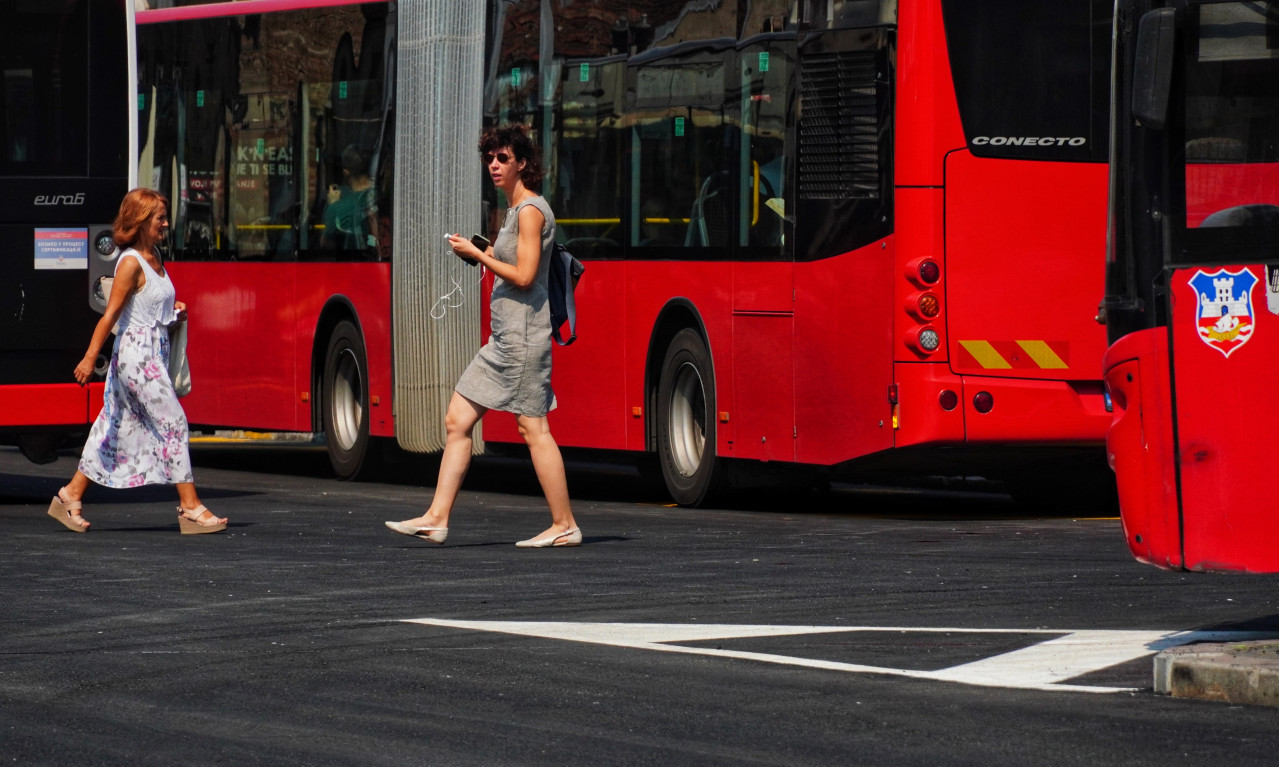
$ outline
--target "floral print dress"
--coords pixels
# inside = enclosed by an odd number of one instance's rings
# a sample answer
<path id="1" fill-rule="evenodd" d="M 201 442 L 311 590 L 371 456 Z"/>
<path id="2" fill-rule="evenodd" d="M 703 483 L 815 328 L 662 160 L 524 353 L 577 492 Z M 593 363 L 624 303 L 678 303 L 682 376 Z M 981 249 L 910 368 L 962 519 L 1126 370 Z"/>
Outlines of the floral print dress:
<path id="1" fill-rule="evenodd" d="M 103 409 L 92 426 L 78 469 L 96 483 L 113 488 L 192 482 L 188 422 L 168 376 L 169 342 L 168 325 L 175 320 L 174 288 L 167 275 L 161 276 L 134 249 L 123 252 L 116 268 L 129 256 L 138 259 L 146 279 L 144 287 L 129 298 L 119 319 L 115 346 L 106 379 Z"/>

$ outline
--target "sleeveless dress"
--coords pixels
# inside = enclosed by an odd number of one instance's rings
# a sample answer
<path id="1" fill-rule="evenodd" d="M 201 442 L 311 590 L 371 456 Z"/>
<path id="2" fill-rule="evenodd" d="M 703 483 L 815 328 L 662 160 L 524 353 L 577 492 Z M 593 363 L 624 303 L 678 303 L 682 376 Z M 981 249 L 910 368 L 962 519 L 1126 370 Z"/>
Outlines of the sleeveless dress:
<path id="1" fill-rule="evenodd" d="M 515 265 L 519 210 L 529 204 L 542 212 L 545 220 L 541 232 L 542 252 L 535 281 L 527 290 L 523 290 L 496 276 L 491 299 L 491 335 L 459 379 L 455 389 L 461 395 L 487 408 L 532 417 L 544 416 L 557 405 L 551 386 L 551 325 L 547 286 L 556 226 L 554 216 L 547 202 L 540 196 L 534 196 L 514 208 L 509 209 L 493 246 L 494 257 L 505 263 Z"/>
<path id="2" fill-rule="evenodd" d="M 152 484 L 173 484 L 193 481 L 189 451 L 188 421 L 175 393 L 168 372 L 169 344 L 168 326 L 176 319 L 174 287 L 168 277 L 158 275 L 134 248 L 126 250 L 120 257 L 115 270 L 129 256 L 138 260 L 147 281 L 142 289 L 128 298 L 116 327 L 117 337 L 106 379 L 103 409 L 93 424 L 78 469 L 94 482 L 114 489 Z"/>

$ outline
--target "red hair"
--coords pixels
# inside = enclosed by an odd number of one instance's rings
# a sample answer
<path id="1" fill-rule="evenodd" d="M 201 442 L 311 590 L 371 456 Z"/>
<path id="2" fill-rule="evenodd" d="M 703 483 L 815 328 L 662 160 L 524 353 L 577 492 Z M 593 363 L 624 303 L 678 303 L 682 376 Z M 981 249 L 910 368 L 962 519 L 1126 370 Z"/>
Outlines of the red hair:
<path id="1" fill-rule="evenodd" d="M 122 201 L 119 211 L 113 225 L 113 237 L 118 247 L 127 248 L 136 244 L 140 238 L 144 226 L 160 211 L 168 209 L 168 199 L 154 190 L 143 188 L 135 188 L 127 193 Z"/>

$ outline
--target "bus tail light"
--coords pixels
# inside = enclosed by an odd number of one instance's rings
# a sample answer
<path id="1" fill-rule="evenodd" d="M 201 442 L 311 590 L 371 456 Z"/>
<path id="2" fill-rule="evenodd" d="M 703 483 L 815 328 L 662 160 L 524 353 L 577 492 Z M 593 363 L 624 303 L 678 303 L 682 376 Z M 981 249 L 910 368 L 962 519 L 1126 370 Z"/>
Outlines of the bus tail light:
<path id="1" fill-rule="evenodd" d="M 931 257 L 923 257 L 908 262 L 905 268 L 905 275 L 910 281 L 923 288 L 927 288 L 936 285 L 940 280 L 941 275 L 940 264 Z"/>
<path id="2" fill-rule="evenodd" d="M 952 411 L 957 407 L 959 398 L 955 391 L 947 389 L 942 391 L 939 395 L 939 403 L 943 410 L 948 411 Z"/>
<path id="3" fill-rule="evenodd" d="M 906 344 L 918 353 L 927 355 L 936 352 L 940 346 L 940 336 L 936 329 L 931 326 L 924 326 L 907 331 Z"/>
<path id="4" fill-rule="evenodd" d="M 979 413 L 985 414 L 990 412 L 993 408 L 993 395 L 985 391 L 981 391 L 974 395 L 973 400 L 974 409 Z"/>
<path id="5" fill-rule="evenodd" d="M 932 292 L 915 292 L 906 298 L 905 310 L 920 322 L 927 322 L 936 318 L 940 313 L 941 305 L 939 296 Z"/>

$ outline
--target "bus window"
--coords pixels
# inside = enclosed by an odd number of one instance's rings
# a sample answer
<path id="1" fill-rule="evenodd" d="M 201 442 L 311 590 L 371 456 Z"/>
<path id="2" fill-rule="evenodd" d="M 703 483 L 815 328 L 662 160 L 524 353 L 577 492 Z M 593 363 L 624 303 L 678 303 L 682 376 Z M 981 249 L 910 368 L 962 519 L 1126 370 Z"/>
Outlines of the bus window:
<path id="1" fill-rule="evenodd" d="M 387 9 L 381 3 L 298 10 L 286 13 L 194 20 L 183 24 L 142 26 L 139 31 L 143 59 L 142 84 L 144 165 L 142 178 L 173 200 L 173 258 L 188 260 L 373 260 L 389 257 L 392 178 L 390 161 L 391 146 L 385 101 Z"/>
<path id="2" fill-rule="evenodd" d="M 1196 237 L 1245 237 L 1272 243 L 1279 240 L 1279 84 L 1265 65 L 1279 56 L 1279 22 L 1274 17 L 1275 5 L 1234 2 L 1197 6 L 1197 50 L 1188 51 L 1185 111 L 1185 225 L 1188 229 L 1209 228 L 1220 231 L 1188 233 L 1188 247 L 1212 260 L 1238 260 L 1240 241 L 1232 246 L 1200 246 Z"/>
<path id="3" fill-rule="evenodd" d="M 738 21 L 736 3 L 725 3 L 713 8 L 696 8 L 691 4 L 651 4 L 634 24 L 630 42 L 635 54 L 628 61 L 628 88 L 633 96 L 625 117 L 631 129 L 630 240 L 633 255 L 661 257 L 663 248 L 704 248 L 701 257 L 727 257 L 736 239 L 737 153 L 739 134 L 727 97 L 730 84 L 736 91 L 734 53 Z"/>
<path id="4" fill-rule="evenodd" d="M 622 211 L 625 174 L 621 172 L 626 149 L 630 146 L 628 130 L 621 124 L 626 90 L 626 52 L 629 46 L 627 22 L 620 16 L 606 34 L 580 35 L 571 15 L 581 10 L 582 3 L 554 3 L 555 33 L 554 41 L 558 91 L 546 100 L 556 106 L 555 119 L 542 121 L 542 142 L 547 176 L 542 183 L 542 191 L 556 212 L 558 237 L 577 256 L 593 259 L 621 259 L 625 240 Z"/>
<path id="5" fill-rule="evenodd" d="M 1064 3 L 1027 2 L 1023 0 L 942 0 L 948 50 L 962 122 L 970 150 L 975 156 L 1051 160 L 1105 162 L 1107 158 L 1107 131 L 1111 2 L 1104 0 Z"/>
<path id="6" fill-rule="evenodd" d="M 794 34 L 778 33 L 760 36 L 740 49 L 738 55 L 741 72 L 740 102 L 743 137 L 739 167 L 738 240 L 742 256 L 776 260 L 785 250 L 787 226 L 793 224 L 793 205 L 789 206 L 792 216 L 787 219 L 787 198 L 792 185 L 787 184 L 788 167 L 786 162 L 787 116 L 791 106 L 788 89 L 789 79 L 793 74 L 796 46 Z"/>
<path id="7" fill-rule="evenodd" d="M 735 178 L 730 160 L 730 131 L 725 119 L 725 84 L 727 51 L 699 49 L 674 51 L 657 61 L 645 62 L 632 58 L 629 78 L 634 95 L 634 107 L 627 116 L 632 128 L 632 155 L 631 244 L 635 247 L 682 247 L 727 249 L 733 242 Z"/>

